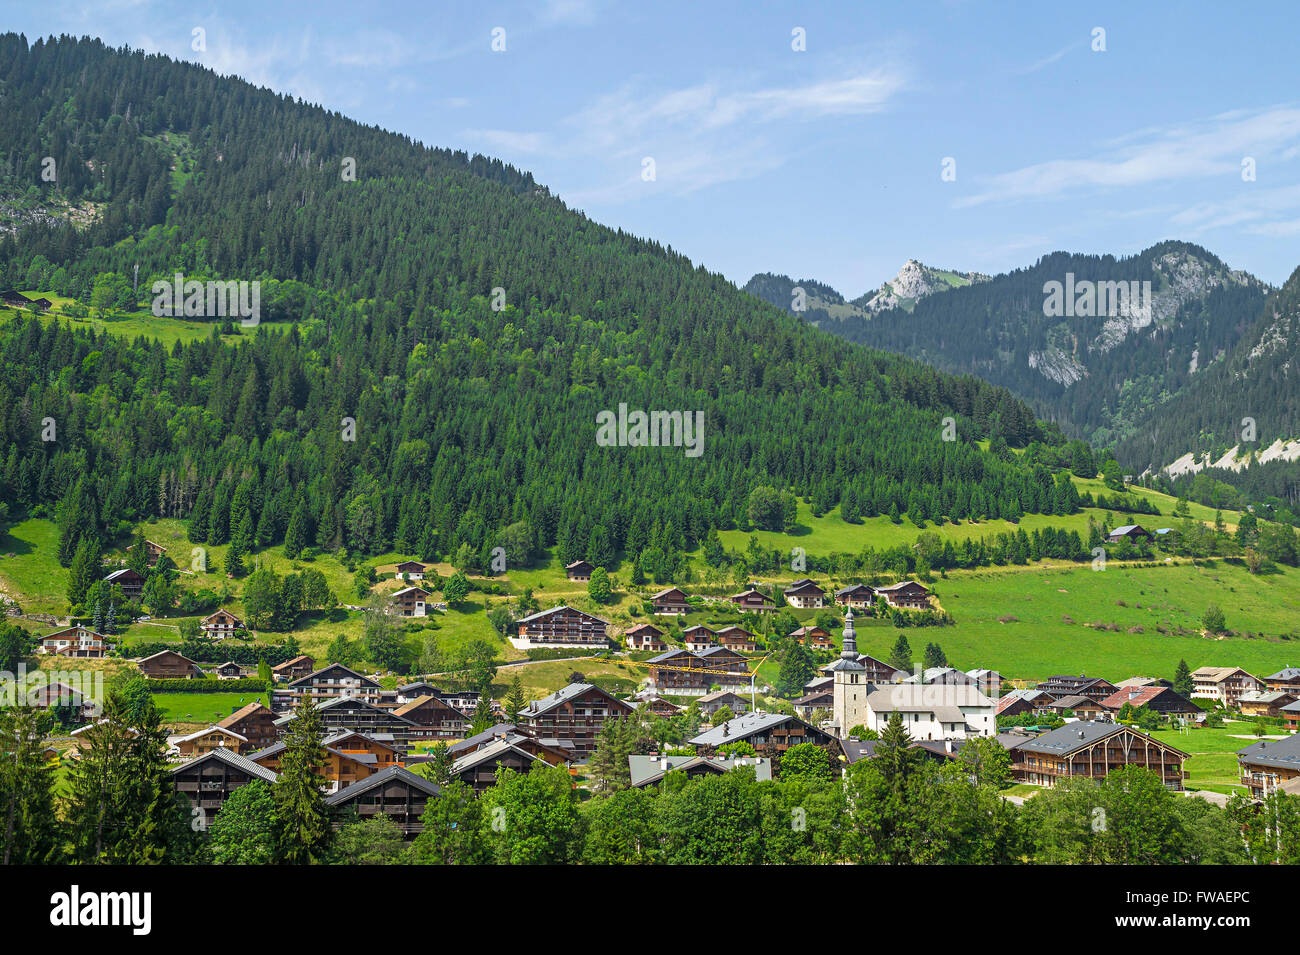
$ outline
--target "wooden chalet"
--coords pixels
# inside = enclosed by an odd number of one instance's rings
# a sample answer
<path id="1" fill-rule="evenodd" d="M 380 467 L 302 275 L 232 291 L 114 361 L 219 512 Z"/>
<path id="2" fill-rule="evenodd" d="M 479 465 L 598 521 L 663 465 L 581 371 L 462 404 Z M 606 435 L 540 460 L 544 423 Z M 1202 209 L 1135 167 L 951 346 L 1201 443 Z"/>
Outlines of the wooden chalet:
<path id="1" fill-rule="evenodd" d="M 609 643 L 606 633 L 607 621 L 590 614 L 563 605 L 522 618 L 517 622 L 517 638 L 526 646 L 582 646 L 607 647 Z"/>
<path id="2" fill-rule="evenodd" d="M 875 588 L 877 594 L 885 599 L 888 606 L 903 609 L 928 609 L 930 605 L 930 591 L 923 585 L 915 581 L 908 580 L 890 585 Z"/>
<path id="3" fill-rule="evenodd" d="M 425 617 L 430 606 L 430 598 L 432 594 L 423 588 L 415 586 L 410 586 L 394 591 L 391 595 L 395 606 L 401 616 L 408 617 Z"/>
<path id="4" fill-rule="evenodd" d="M 298 655 L 271 668 L 273 679 L 276 683 L 291 682 L 310 675 L 314 670 L 314 658 L 308 655 Z"/>
<path id="5" fill-rule="evenodd" d="M 1300 777 L 1300 735 L 1292 735 L 1279 740 L 1262 740 L 1237 751 L 1242 784 L 1248 789 L 1252 798 L 1262 799 Z"/>
<path id="6" fill-rule="evenodd" d="M 1263 678 L 1264 683 L 1267 690 L 1277 692 L 1289 692 L 1300 698 L 1300 668 L 1294 667 L 1287 667 Z"/>
<path id="7" fill-rule="evenodd" d="M 825 628 L 813 625 L 800 627 L 788 635 L 798 642 L 814 649 L 823 650 L 833 649 L 834 645 L 831 635 Z"/>
<path id="8" fill-rule="evenodd" d="M 35 308 L 42 311 L 49 309 L 52 305 L 51 301 L 45 298 L 30 299 L 15 290 L 7 290 L 0 293 L 0 303 L 8 307 L 26 309 Z"/>
<path id="9" fill-rule="evenodd" d="M 741 653 L 752 653 L 759 651 L 759 645 L 756 636 L 748 630 L 738 626 L 729 626 L 718 631 L 716 637 L 716 641 L 719 646 Z"/>
<path id="10" fill-rule="evenodd" d="M 1290 732 L 1295 732 L 1300 729 L 1300 702 L 1296 702 L 1285 706 L 1281 708 L 1281 715 L 1287 727 Z"/>
<path id="11" fill-rule="evenodd" d="M 651 596 L 652 612 L 656 615 L 683 615 L 689 613 L 691 609 L 686 593 L 675 587 L 670 587 Z"/>
<path id="12" fill-rule="evenodd" d="M 804 578 L 794 582 L 783 591 L 787 604 L 793 607 L 804 609 L 819 608 L 825 605 L 826 591 L 810 579 Z"/>
<path id="13" fill-rule="evenodd" d="M 1047 692 L 1036 689 L 1013 689 L 997 700 L 996 716 L 1014 717 L 1031 713 L 1044 714 L 1050 712 L 1049 707 L 1057 699 Z"/>
<path id="14" fill-rule="evenodd" d="M 440 787 L 428 780 L 398 765 L 393 765 L 367 778 L 354 783 L 327 797 L 326 803 L 340 812 L 336 816 L 339 825 L 350 810 L 363 820 L 384 814 L 394 821 L 407 839 L 413 839 L 422 829 L 421 819 L 429 799 L 434 798 L 440 793 Z"/>
<path id="15" fill-rule="evenodd" d="M 1128 726 L 1109 722 L 1078 721 L 1017 744 L 1010 750 L 1012 775 L 1016 781 L 1051 787 L 1060 779 L 1079 777 L 1102 779 L 1114 770 L 1126 766 L 1139 766 L 1155 772 L 1169 789 L 1182 792 L 1184 778 L 1183 763 L 1188 754 Z"/>
<path id="16" fill-rule="evenodd" d="M 153 541 L 145 540 L 144 543 L 147 556 L 147 565 L 151 568 L 156 566 L 158 562 L 165 554 L 165 549 Z M 133 544 L 125 548 L 128 554 L 134 550 L 135 545 Z"/>
<path id="17" fill-rule="evenodd" d="M 100 709 L 99 702 L 62 682 L 51 682 L 30 687 L 24 695 L 26 704 L 36 709 L 47 711 L 58 709 L 64 710 L 64 716 L 69 716 L 77 722 L 85 722 L 97 715 Z"/>
<path id="18" fill-rule="evenodd" d="M 391 744 L 404 754 L 412 741 L 433 738 L 433 731 L 395 713 L 393 709 L 380 706 L 362 699 L 343 696 L 324 700 L 316 705 L 326 728 L 331 731 L 352 730 Z M 295 715 L 291 712 L 277 717 L 276 726 L 278 732 L 286 732 Z"/>
<path id="19" fill-rule="evenodd" d="M 186 796 L 192 807 L 200 810 L 206 823 L 210 824 L 214 815 L 235 790 L 255 780 L 274 783 L 277 774 L 228 749 L 217 748 L 171 768 L 169 772 L 176 791 Z"/>
<path id="20" fill-rule="evenodd" d="M 393 711 L 395 715 L 403 717 L 426 729 L 430 738 L 440 739 L 453 738 L 458 739 L 463 737 L 469 725 L 469 720 L 463 712 L 436 696 L 421 696 L 414 700 L 400 705 Z"/>
<path id="21" fill-rule="evenodd" d="M 749 742 L 761 755 L 778 754 L 797 744 L 810 743 L 829 749 L 836 745 L 836 739 L 828 733 L 807 723 L 795 716 L 776 713 L 753 712 L 736 717 L 697 736 L 689 741 L 701 755 L 710 755 L 722 746 L 739 741 Z"/>
<path id="22" fill-rule="evenodd" d="M 740 653 L 728 647 L 717 646 L 705 649 L 695 654 L 697 665 L 703 668 L 713 683 L 725 686 L 748 684 L 750 680 L 749 661 Z"/>
<path id="23" fill-rule="evenodd" d="M 730 602 L 735 605 L 738 610 L 748 613 L 767 613 L 775 611 L 775 600 L 752 586 L 746 590 L 725 598 Z"/>
<path id="24" fill-rule="evenodd" d="M 240 734 L 219 725 L 214 725 L 176 739 L 173 744 L 177 752 L 183 757 L 191 757 L 204 754 L 215 749 L 225 749 L 238 753 L 242 753 L 249 748 L 247 739 Z"/>
<path id="25" fill-rule="evenodd" d="M 275 715 L 272 710 L 259 701 L 255 701 L 237 709 L 216 725 L 243 736 L 246 740 L 250 751 L 260 750 L 274 743 L 279 736 L 275 723 Z"/>
<path id="26" fill-rule="evenodd" d="M 1254 691 L 1241 694 L 1238 701 L 1239 709 L 1243 716 L 1281 718 L 1283 708 L 1295 702 L 1300 698 L 1295 694 L 1282 691 Z"/>
<path id="27" fill-rule="evenodd" d="M 639 623 L 629 628 L 624 634 L 625 645 L 630 650 L 661 652 L 668 649 L 668 644 L 663 638 L 663 631 L 648 623 Z"/>
<path id="28" fill-rule="evenodd" d="M 1118 688 L 1113 684 L 1103 679 L 1069 675 L 1056 675 L 1038 684 L 1037 688 L 1057 698 L 1068 696 L 1085 696 L 1095 701 L 1100 702 L 1115 693 Z"/>
<path id="29" fill-rule="evenodd" d="M 238 631 L 246 630 L 244 622 L 225 609 L 220 609 L 201 620 L 200 627 L 205 637 L 215 640 L 222 640 L 233 635 Z"/>
<path id="30" fill-rule="evenodd" d="M 866 654 L 858 653 L 854 661 L 863 668 L 862 679 L 864 683 L 870 684 L 899 682 L 907 676 L 886 663 Z M 839 661 L 833 661 L 819 667 L 819 672 L 826 674 L 831 672 Z"/>
<path id="31" fill-rule="evenodd" d="M 656 694 L 639 700 L 639 704 L 649 716 L 664 718 L 669 718 L 683 711 L 681 707 Z"/>
<path id="32" fill-rule="evenodd" d="M 716 645 L 716 632 L 709 628 L 702 625 L 695 625 L 683 629 L 682 635 L 687 651 L 700 651 Z"/>
<path id="33" fill-rule="evenodd" d="M 847 586 L 836 591 L 834 597 L 835 603 L 843 607 L 858 609 L 871 609 L 876 603 L 876 594 L 874 588 L 862 583 Z"/>
<path id="34" fill-rule="evenodd" d="M 72 626 L 55 631 L 38 638 L 40 653 L 80 658 L 102 658 L 106 656 L 109 648 L 109 638 L 87 627 L 81 626 Z"/>
<path id="35" fill-rule="evenodd" d="M 494 785 L 497 780 L 497 771 L 502 768 L 520 773 L 527 773 L 538 757 L 520 745 L 513 733 L 496 739 L 457 758 L 453 764 L 451 771 L 453 778 L 458 779 L 479 793 Z"/>
<path id="36" fill-rule="evenodd" d="M 118 586 L 127 600 L 139 602 L 147 579 L 131 568 L 121 568 L 108 573 L 103 580 L 111 586 Z"/>
<path id="37" fill-rule="evenodd" d="M 733 715 L 740 715 L 748 712 L 751 708 L 749 699 L 729 690 L 720 690 L 706 694 L 698 699 L 697 704 L 698 708 L 703 715 L 711 719 L 718 710 L 725 706 L 730 709 Z"/>
<path id="38" fill-rule="evenodd" d="M 633 712 L 633 708 L 596 685 L 584 683 L 573 683 L 540 700 L 529 703 L 518 715 L 520 724 L 526 728 L 529 734 L 539 738 L 571 741 L 577 756 L 586 756 L 594 749 L 596 737 L 607 719 L 625 717 Z"/>
<path id="39" fill-rule="evenodd" d="M 227 680 L 234 679 L 240 679 L 245 675 L 243 667 L 237 663 L 228 660 L 214 668 L 214 672 L 219 679 Z"/>
<path id="40" fill-rule="evenodd" d="M 460 741 L 449 744 L 448 752 L 455 760 L 486 746 L 499 739 L 507 739 L 537 758 L 552 766 L 567 765 L 575 759 L 575 751 L 571 742 L 552 739 L 543 740 L 529 734 L 523 727 L 511 722 L 506 722 L 490 727 L 484 731 Z M 408 758 L 408 763 L 419 761 L 422 757 Z"/>
<path id="41" fill-rule="evenodd" d="M 1113 715 L 1112 711 L 1096 701 L 1086 696 L 1078 695 L 1071 695 L 1053 699 L 1046 707 L 1047 711 L 1061 717 L 1071 715 L 1081 720 L 1109 720 Z"/>
<path id="42" fill-rule="evenodd" d="M 423 680 L 397 687 L 395 700 L 398 705 L 415 701 L 425 696 L 432 696 L 442 699 L 444 695 L 443 691 L 431 683 Z"/>
<path id="43" fill-rule="evenodd" d="M 706 775 L 720 775 L 733 769 L 744 766 L 752 768 L 758 781 L 771 780 L 771 759 L 759 757 L 711 757 L 679 755 L 675 756 L 630 755 L 629 766 L 632 788 L 644 788 L 657 785 L 671 772 L 680 773 L 688 779 Z"/>
<path id="44" fill-rule="evenodd" d="M 190 679 L 203 677 L 203 671 L 194 661 L 173 650 L 164 650 L 138 661 L 139 670 L 144 677 L 154 679 Z"/>
<path id="45" fill-rule="evenodd" d="M 1123 540 L 1135 541 L 1140 540 L 1151 540 L 1153 535 L 1138 524 L 1118 526 L 1108 534 L 1106 540 L 1110 543 L 1117 543 Z"/>
<path id="46" fill-rule="evenodd" d="M 392 744 L 381 738 L 349 730 L 334 730 L 321 741 L 327 755 L 320 771 L 327 792 L 335 792 L 391 766 L 400 765 L 400 754 Z M 249 755 L 249 759 L 261 766 L 279 774 L 286 747 L 281 741 Z"/>
<path id="47" fill-rule="evenodd" d="M 319 701 L 344 697 L 353 698 L 378 704 L 381 698 L 381 688 L 377 682 L 356 672 L 345 666 L 336 663 L 272 689 L 272 709 L 279 713 L 289 711 L 305 700 Z"/>
<path id="48" fill-rule="evenodd" d="M 413 560 L 408 560 L 397 564 L 395 570 L 395 578 L 401 580 L 411 580 L 422 581 L 429 565 Z"/>
<path id="49" fill-rule="evenodd" d="M 1172 689 L 1159 684 L 1149 686 L 1120 688 L 1112 694 L 1100 701 L 1100 706 L 1109 713 L 1118 714 L 1125 704 L 1130 704 L 1135 708 L 1143 707 L 1166 716 L 1199 721 L 1203 715 L 1202 709 Z"/>
<path id="50" fill-rule="evenodd" d="M 1240 697 L 1245 693 L 1262 691 L 1265 687 L 1265 683 L 1239 667 L 1201 667 L 1191 673 L 1194 687 L 1192 698 L 1212 700 L 1232 709 L 1237 708 Z"/>
<path id="51" fill-rule="evenodd" d="M 796 715 L 806 721 L 811 720 L 814 714 L 819 711 L 824 711 L 829 714 L 833 711 L 834 695 L 832 690 L 825 689 L 808 693 L 794 700 L 792 704 Z"/>
<path id="52" fill-rule="evenodd" d="M 589 581 L 592 573 L 595 569 L 594 565 L 585 560 L 576 560 L 566 565 L 565 569 L 567 578 L 572 581 Z"/>

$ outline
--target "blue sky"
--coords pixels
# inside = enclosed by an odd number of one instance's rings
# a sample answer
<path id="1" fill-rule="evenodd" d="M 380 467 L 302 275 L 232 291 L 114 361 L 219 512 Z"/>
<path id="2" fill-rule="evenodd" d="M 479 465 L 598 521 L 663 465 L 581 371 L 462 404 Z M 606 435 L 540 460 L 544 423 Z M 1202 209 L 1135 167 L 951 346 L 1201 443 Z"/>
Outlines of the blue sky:
<path id="1" fill-rule="evenodd" d="M 210 5 L 123 0 L 4 6 L 3 27 L 28 34 L 85 34 L 194 61 L 437 145 L 487 153 L 515 164 L 600 222 L 652 237 L 742 284 L 757 270 L 821 279 L 851 297 L 881 284 L 909 257 L 941 267 L 999 273 L 1029 263 L 1050 250 L 1130 254 L 1168 237 L 1192 241 L 1276 285 L 1300 265 L 1300 74 L 1294 46 L 1300 11 L 1294 4 L 1124 3 L 644 3 L 573 0 L 527 3 L 283 3 L 228 0 Z M 955 159 L 955 181 L 941 179 L 944 157 Z M 192 50 L 193 29 L 205 30 L 206 51 Z M 804 29 L 806 50 L 791 49 L 794 28 Z M 505 51 L 492 50 L 494 28 L 504 29 Z M 1093 50 L 1095 27 L 1104 29 L 1105 52 Z M 1255 181 L 1243 180 L 1242 162 L 1254 160 Z M 646 158 L 654 159 L 654 181 L 643 177 Z"/>

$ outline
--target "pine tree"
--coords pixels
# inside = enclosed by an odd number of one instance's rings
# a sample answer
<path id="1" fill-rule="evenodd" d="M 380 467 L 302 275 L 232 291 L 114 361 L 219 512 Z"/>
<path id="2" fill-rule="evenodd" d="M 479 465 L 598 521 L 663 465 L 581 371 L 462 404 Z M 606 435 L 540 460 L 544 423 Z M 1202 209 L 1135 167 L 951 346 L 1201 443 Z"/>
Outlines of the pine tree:
<path id="1" fill-rule="evenodd" d="M 110 600 L 104 619 L 102 634 L 106 635 L 114 635 L 117 633 L 116 612 L 114 601 Z"/>
<path id="2" fill-rule="evenodd" d="M 914 667 L 911 649 L 905 634 L 900 633 L 891 651 L 887 663 L 896 670 L 910 673 Z"/>
<path id="3" fill-rule="evenodd" d="M 300 496 L 295 506 L 285 535 L 284 552 L 286 557 L 292 559 L 297 558 L 308 545 L 309 541 L 309 524 L 310 518 L 307 503 L 304 497 Z"/>
<path id="4" fill-rule="evenodd" d="M 323 746 L 324 724 L 321 714 L 309 697 L 296 708 L 285 737 L 280 774 L 273 786 L 278 826 L 276 862 L 292 864 L 316 864 L 323 861 L 332 836 L 331 812 L 324 800 L 324 770 L 328 757 Z"/>
<path id="5" fill-rule="evenodd" d="M 471 736 L 484 731 L 495 725 L 495 718 L 492 707 L 491 688 L 491 683 L 484 683 L 479 692 L 479 698 L 474 711 L 471 722 Z"/>
<path id="6" fill-rule="evenodd" d="M 147 691 L 143 700 L 129 702 L 121 691 L 110 691 L 104 705 L 103 718 L 84 731 L 80 755 L 70 774 L 70 793 L 66 806 L 67 829 L 73 861 L 84 864 L 104 863 L 130 865 L 185 862 L 192 832 L 188 824 L 191 813 L 175 791 L 166 754 L 167 742 L 160 712 Z"/>
<path id="7" fill-rule="evenodd" d="M 518 674 L 514 674 L 509 689 L 503 701 L 503 707 L 507 721 L 512 721 L 518 718 L 518 714 L 526 705 L 526 700 L 522 682 Z"/>
<path id="8" fill-rule="evenodd" d="M 98 540 L 90 535 L 81 540 L 78 545 L 69 570 L 67 594 L 70 603 L 75 605 L 83 602 L 89 589 L 100 579 L 102 554 Z"/>
<path id="9" fill-rule="evenodd" d="M 1179 694 L 1186 698 L 1190 699 L 1194 690 L 1194 684 L 1189 666 L 1184 658 L 1179 660 L 1173 680 L 1173 689 Z"/>
<path id="10" fill-rule="evenodd" d="M 789 698 L 793 698 L 802 695 L 804 686 L 816 671 L 804 645 L 792 640 L 789 645 L 782 661 L 775 689 L 779 695 Z"/>
<path id="11" fill-rule="evenodd" d="M 19 706 L 0 709 L 0 800 L 0 863 L 6 866 L 47 864 L 56 861 L 61 841 L 54 807 L 53 788 L 55 776 L 53 766 L 45 754 L 44 740 L 52 722 L 50 715 L 31 708 Z"/>

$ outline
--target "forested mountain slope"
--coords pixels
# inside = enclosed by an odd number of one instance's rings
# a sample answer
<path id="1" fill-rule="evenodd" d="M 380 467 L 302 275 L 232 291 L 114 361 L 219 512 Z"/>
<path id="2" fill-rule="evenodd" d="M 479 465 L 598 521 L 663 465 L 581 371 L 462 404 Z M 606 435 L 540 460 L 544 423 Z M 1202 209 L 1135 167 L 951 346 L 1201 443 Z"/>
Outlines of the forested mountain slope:
<path id="1" fill-rule="evenodd" d="M 430 557 L 467 546 L 480 555 L 504 539 L 517 554 L 559 543 L 561 555 L 595 557 L 647 545 L 692 548 L 710 528 L 748 525 L 748 494 L 758 486 L 790 487 L 835 503 L 848 490 L 859 514 L 923 508 L 934 517 L 1068 508 L 1040 454 L 1026 468 L 1001 446 L 1062 441 L 1004 389 L 844 343 L 755 300 L 664 246 L 600 226 L 563 205 L 527 175 L 491 160 L 433 149 L 194 66 L 69 38 L 32 44 L 12 35 L 0 38 L 1 191 L 49 207 L 53 221 L 30 217 L 0 241 L 0 283 L 90 301 L 98 288 L 128 289 L 137 264 L 141 302 L 155 277 L 266 280 L 263 326 L 232 348 L 217 337 L 168 349 L 155 341 L 71 331 L 67 325 L 0 311 L 0 493 L 11 508 L 59 515 L 65 555 L 82 535 L 116 533 L 122 522 L 157 514 L 192 518 L 193 539 L 223 542 L 246 526 L 260 546 L 284 540 L 373 554 L 392 547 Z M 595 441 L 597 411 L 631 407 L 704 412 L 704 454 L 692 459 L 679 448 L 601 448 Z M 41 184 L 39 158 L 51 154 L 62 171 L 57 184 Z M 54 213 L 90 203 L 96 212 L 89 227 Z M 959 441 L 942 441 L 940 420 L 952 412 L 960 421 Z M 982 452 L 973 440 L 993 434 L 1000 454 Z M 57 421 L 57 441 L 41 440 L 45 418 Z M 356 182 L 339 174 L 347 157 L 356 159 Z M 355 419 L 355 440 L 344 440 L 344 418 Z"/>
<path id="2" fill-rule="evenodd" d="M 1217 475 L 1259 496 L 1275 495 L 1294 502 L 1300 498 L 1300 465 L 1282 460 L 1259 464 L 1272 445 L 1275 454 L 1300 435 L 1300 369 L 1297 365 L 1297 347 L 1300 342 L 1300 269 L 1296 270 L 1282 287 L 1268 296 L 1247 332 L 1225 358 L 1195 378 L 1185 389 L 1151 410 L 1133 435 L 1116 446 L 1120 459 L 1140 469 L 1163 467 L 1189 453 L 1198 461 L 1206 454 L 1215 462 L 1229 450 L 1236 449 L 1235 473 Z M 1249 423 L 1254 423 L 1254 440 L 1249 440 Z"/>
<path id="3" fill-rule="evenodd" d="M 852 340 L 917 358 L 949 372 L 974 374 L 1008 388 L 1071 435 L 1105 446 L 1132 433 L 1151 406 L 1175 394 L 1232 348 L 1254 320 L 1267 290 L 1258 280 L 1230 268 L 1206 250 L 1184 243 L 1166 241 L 1130 258 L 1052 253 L 1032 266 L 915 301 L 910 310 L 896 308 L 868 317 L 827 315 L 818 326 Z M 1151 309 L 1131 307 L 1111 315 L 1044 315 L 1045 282 L 1066 282 L 1068 273 L 1078 282 L 1151 282 Z"/>

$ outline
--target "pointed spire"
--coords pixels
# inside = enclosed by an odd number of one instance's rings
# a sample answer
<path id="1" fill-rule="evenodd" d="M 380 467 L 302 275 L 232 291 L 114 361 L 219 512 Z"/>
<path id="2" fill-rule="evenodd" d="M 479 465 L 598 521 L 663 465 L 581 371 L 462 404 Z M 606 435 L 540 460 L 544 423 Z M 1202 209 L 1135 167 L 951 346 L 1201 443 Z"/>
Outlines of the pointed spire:
<path id="1" fill-rule="evenodd" d="M 858 656 L 856 645 L 856 635 L 853 625 L 853 615 L 850 607 L 846 612 L 843 634 L 843 643 L 840 658 L 847 660 L 856 660 Z"/>

